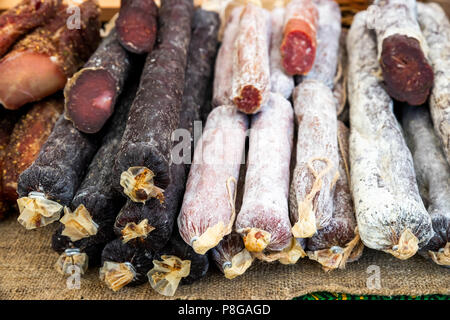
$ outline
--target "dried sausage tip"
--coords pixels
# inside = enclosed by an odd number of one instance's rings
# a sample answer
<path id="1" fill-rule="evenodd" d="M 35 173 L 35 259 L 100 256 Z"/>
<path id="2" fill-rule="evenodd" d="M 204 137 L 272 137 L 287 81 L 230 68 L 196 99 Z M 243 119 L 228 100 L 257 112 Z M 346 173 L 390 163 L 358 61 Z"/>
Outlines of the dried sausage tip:
<path id="1" fill-rule="evenodd" d="M 440 248 L 437 252 L 429 251 L 428 252 L 429 255 L 434 262 L 439 265 L 446 266 L 450 266 L 450 242 L 447 242 L 444 248 Z"/>
<path id="2" fill-rule="evenodd" d="M 63 206 L 56 202 L 51 200 L 47 199 L 43 193 L 37 192 L 32 192 L 26 197 L 22 197 L 17 200 L 17 203 L 19 208 L 20 214 L 18 218 L 18 222 L 24 226 L 28 230 L 36 228 L 45 226 L 54 222 L 60 219 L 60 215 L 63 210 Z"/>
<path id="3" fill-rule="evenodd" d="M 164 202 L 164 190 L 154 185 L 154 180 L 155 174 L 149 169 L 145 167 L 139 166 L 131 167 L 126 171 L 122 172 L 120 179 L 120 184 L 123 188 L 123 191 L 132 201 L 144 203 L 148 200 L 152 198 L 157 198 L 161 203 Z"/>
<path id="4" fill-rule="evenodd" d="M 132 264 L 127 262 L 121 263 L 106 261 L 103 265 L 100 270 L 100 280 L 104 281 L 109 288 L 116 292 L 128 284 L 132 282 L 135 277 L 136 273 Z"/>
<path id="5" fill-rule="evenodd" d="M 346 262 L 354 260 L 361 256 L 364 246 L 361 241 L 356 227 L 355 233 L 355 237 L 351 241 L 346 244 L 344 248 L 338 246 L 334 246 L 330 248 L 320 250 L 312 251 L 307 252 L 309 259 L 314 260 L 320 263 L 325 271 L 330 271 L 338 268 L 342 269 L 345 268 Z"/>
<path id="6" fill-rule="evenodd" d="M 191 265 L 191 261 L 187 260 L 182 260 L 176 256 L 164 255 L 160 257 L 163 261 L 153 260 L 154 268 L 150 270 L 147 274 L 151 287 L 160 294 L 167 296 L 173 296 L 175 293 L 182 278 L 189 276 L 190 272 Z"/>
<path id="7" fill-rule="evenodd" d="M 289 246 L 279 252 L 272 252 L 268 253 L 260 252 L 252 252 L 252 256 L 260 260 L 267 262 L 279 261 L 282 264 L 286 265 L 298 263 L 297 262 L 299 259 L 307 256 L 301 243 L 298 239 L 292 238 Z"/>
<path id="8" fill-rule="evenodd" d="M 233 59 L 232 92 L 232 100 L 237 108 L 241 111 L 248 114 L 253 114 L 259 111 L 261 107 L 265 105 L 269 99 L 270 87 L 270 67 L 269 58 L 270 36 L 271 25 L 269 13 L 264 9 L 252 4 L 248 4 L 242 11 L 238 31 L 235 40 Z"/>
<path id="9" fill-rule="evenodd" d="M 242 238 L 239 234 L 233 232 L 225 237 L 217 246 L 211 250 L 211 257 L 217 266 L 227 279 L 232 279 L 245 273 L 246 271 L 251 265 L 254 259 L 252 255 L 245 249 Z M 240 182 L 242 181 L 240 177 Z M 238 187 L 239 189 L 243 189 Z"/>
<path id="10" fill-rule="evenodd" d="M 121 230 L 122 236 L 122 241 L 125 243 L 131 240 L 139 238 L 144 239 L 148 236 L 149 233 L 155 229 L 156 228 L 148 224 L 148 219 L 143 219 L 138 225 L 134 222 L 128 222 L 125 227 Z"/>
<path id="11" fill-rule="evenodd" d="M 64 208 L 64 215 L 60 221 L 64 226 L 64 229 L 61 235 L 69 237 L 71 241 L 77 241 L 81 239 L 89 237 L 97 234 L 98 229 L 98 225 L 94 221 L 91 215 L 84 205 L 80 204 L 73 212 L 67 207 Z"/>
<path id="12" fill-rule="evenodd" d="M 66 276 L 69 276 L 73 274 L 74 267 L 78 267 L 81 275 L 85 274 L 88 267 L 88 261 L 89 259 L 87 254 L 82 252 L 77 248 L 69 248 L 64 251 L 58 258 L 57 262 L 55 264 L 55 268 L 57 271 L 59 273 Z"/>

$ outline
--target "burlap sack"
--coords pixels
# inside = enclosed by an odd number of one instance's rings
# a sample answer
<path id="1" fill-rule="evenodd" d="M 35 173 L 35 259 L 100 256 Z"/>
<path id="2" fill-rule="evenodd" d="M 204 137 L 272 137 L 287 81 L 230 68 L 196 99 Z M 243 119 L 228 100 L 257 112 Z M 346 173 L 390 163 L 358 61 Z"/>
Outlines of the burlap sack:
<path id="1" fill-rule="evenodd" d="M 401 295 L 450 294 L 450 269 L 441 268 L 419 256 L 415 256 L 406 261 L 402 261 L 382 252 L 377 252 L 366 248 L 360 261 L 348 264 L 346 270 L 336 270 L 326 274 L 318 264 L 305 258 L 295 265 L 286 266 L 275 263 L 270 264 L 256 263 L 242 276 L 231 280 L 226 279 L 213 265 L 206 278 L 191 286 L 180 286 L 174 298 L 183 299 L 290 299 L 305 294 L 318 291 L 341 292 L 353 294 Z M 80 280 L 80 289 L 68 289 L 65 278 L 54 270 L 54 264 L 58 256 L 50 247 L 51 236 L 56 228 L 56 224 L 43 229 L 27 231 L 13 217 L 0 223 L 0 299 L 162 299 L 166 298 L 155 293 L 148 284 L 133 288 L 125 288 L 115 293 L 98 280 L 98 269 L 91 270 Z M 378 269 L 380 277 L 379 289 L 376 281 L 372 281 L 376 275 Z"/>

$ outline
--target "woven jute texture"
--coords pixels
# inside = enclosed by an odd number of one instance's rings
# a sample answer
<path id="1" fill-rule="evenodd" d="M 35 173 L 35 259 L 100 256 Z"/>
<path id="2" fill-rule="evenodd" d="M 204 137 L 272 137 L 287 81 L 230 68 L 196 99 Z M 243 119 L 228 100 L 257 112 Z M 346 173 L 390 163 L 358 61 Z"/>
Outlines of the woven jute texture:
<path id="1" fill-rule="evenodd" d="M 305 294 L 318 291 L 341 292 L 353 294 L 401 295 L 450 294 L 450 270 L 439 267 L 417 255 L 406 261 L 400 261 L 387 254 L 366 249 L 359 262 L 348 264 L 346 270 L 336 270 L 326 274 L 315 262 L 303 259 L 293 266 L 286 266 L 276 263 L 268 264 L 256 263 L 242 276 L 228 281 L 214 266 L 203 280 L 190 286 L 180 286 L 174 298 L 183 299 L 290 299 Z M 68 289 L 64 278 L 53 269 L 58 255 L 50 249 L 50 239 L 57 225 L 38 230 L 26 231 L 13 217 L 0 223 L 0 299 L 162 299 L 166 298 L 155 293 L 148 284 L 132 288 L 127 287 L 115 293 L 98 280 L 98 269 L 90 270 L 81 280 L 79 289 Z M 367 287 L 368 278 L 374 274 L 379 266 L 381 289 L 371 289 Z"/>

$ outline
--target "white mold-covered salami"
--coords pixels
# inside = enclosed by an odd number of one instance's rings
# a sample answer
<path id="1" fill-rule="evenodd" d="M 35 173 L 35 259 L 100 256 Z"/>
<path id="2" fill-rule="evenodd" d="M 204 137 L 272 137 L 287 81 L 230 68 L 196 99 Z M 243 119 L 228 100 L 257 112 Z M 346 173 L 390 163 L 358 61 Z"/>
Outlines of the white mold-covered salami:
<path id="1" fill-rule="evenodd" d="M 272 9 L 271 15 L 272 21 L 272 30 L 270 54 L 270 67 L 271 91 L 277 93 L 281 94 L 284 98 L 288 99 L 291 95 L 295 85 L 293 77 L 285 72 L 282 62 L 280 48 L 283 38 L 284 23 L 285 9 L 282 7 Z"/>
<path id="2" fill-rule="evenodd" d="M 215 71 L 213 87 L 213 105 L 216 106 L 227 105 L 232 104 L 231 98 L 231 92 L 233 69 L 233 56 L 235 40 L 239 27 L 240 17 L 243 7 L 237 7 L 232 10 L 226 22 L 222 42 L 217 55 L 215 66 Z"/>
<path id="3" fill-rule="evenodd" d="M 298 123 L 297 157 L 290 190 L 290 207 L 291 221 L 293 225 L 292 232 L 295 238 L 310 238 L 319 230 L 327 226 L 331 220 L 333 209 L 333 196 L 335 183 L 339 175 L 338 170 L 339 160 L 337 140 L 337 127 L 336 102 L 330 88 L 316 80 L 305 80 L 294 91 L 294 107 L 296 119 Z"/>
<path id="4" fill-rule="evenodd" d="M 360 12 L 355 17 L 347 39 L 347 46 L 349 57 L 349 79 L 348 88 L 350 107 L 350 121 L 351 125 L 350 144 L 351 185 L 359 232 L 363 243 L 369 248 L 386 251 L 401 259 L 407 259 L 416 253 L 418 249 L 426 244 L 432 235 L 431 219 L 424 206 L 419 194 L 411 154 L 406 145 L 399 125 L 393 113 L 393 102 L 381 85 L 376 75 L 380 68 L 376 53 L 376 43 L 372 33 L 365 26 L 366 12 Z"/>
<path id="5" fill-rule="evenodd" d="M 450 266 L 450 200 L 450 170 L 440 146 L 439 140 L 434 132 L 431 119 L 428 111 L 425 107 L 420 108 L 407 106 L 403 106 L 403 112 L 402 123 L 408 145 L 412 153 L 420 193 L 429 213 L 431 217 L 434 231 L 434 235 L 421 252 L 425 256 L 430 258 L 439 265 Z"/>
<path id="6" fill-rule="evenodd" d="M 389 95 L 397 100 L 406 102 L 412 105 L 421 105 L 426 101 L 433 83 L 433 71 L 427 60 L 428 48 L 427 44 L 420 29 L 417 19 L 417 7 L 416 0 L 375 0 L 373 5 L 368 8 L 366 21 L 367 25 L 370 29 L 374 29 L 377 37 L 377 50 L 385 85 L 386 90 Z"/>
<path id="7" fill-rule="evenodd" d="M 313 66 L 309 73 L 303 79 L 314 79 L 320 81 L 332 89 L 334 85 L 334 80 L 337 68 L 339 51 L 339 41 L 341 30 L 341 12 L 338 4 L 333 0 L 313 0 L 319 14 L 317 41 L 317 48 L 316 55 Z"/>
<path id="8" fill-rule="evenodd" d="M 291 150 L 292 152 L 294 123 L 292 106 L 281 94 L 271 93 L 269 103 L 256 115 L 252 116 L 248 157 L 248 162 L 245 181 L 245 189 L 242 206 L 236 221 L 236 231 L 243 236 L 246 249 L 251 252 L 260 252 L 264 250 L 279 251 L 289 246 L 292 238 L 291 227 L 289 216 L 288 202 Z"/>
<path id="9" fill-rule="evenodd" d="M 190 169 L 182 206 L 178 221 L 179 231 L 184 241 L 192 246 L 197 253 L 204 254 L 219 243 L 223 237 L 231 232 L 235 218 L 235 208 L 236 186 L 239 176 L 240 163 L 242 162 L 248 125 L 247 116 L 237 111 L 234 106 L 221 106 L 214 109 L 209 115 L 202 135 L 195 149 L 193 163 Z"/>
<path id="10" fill-rule="evenodd" d="M 435 130 L 441 142 L 448 163 L 450 164 L 450 23 L 446 14 L 438 4 L 434 3 L 426 4 L 418 3 L 418 10 L 419 22 L 421 26 L 429 48 L 429 58 L 434 71 L 434 86 L 432 90 L 429 102 L 430 108 Z"/>
<path id="11" fill-rule="evenodd" d="M 270 71 L 269 54 L 271 27 L 269 11 L 250 3 L 245 6 L 242 12 L 240 20 L 238 33 L 235 40 L 235 44 L 233 56 L 232 94 L 231 98 L 236 107 L 241 111 L 248 114 L 253 114 L 259 111 L 269 100 L 270 86 Z"/>

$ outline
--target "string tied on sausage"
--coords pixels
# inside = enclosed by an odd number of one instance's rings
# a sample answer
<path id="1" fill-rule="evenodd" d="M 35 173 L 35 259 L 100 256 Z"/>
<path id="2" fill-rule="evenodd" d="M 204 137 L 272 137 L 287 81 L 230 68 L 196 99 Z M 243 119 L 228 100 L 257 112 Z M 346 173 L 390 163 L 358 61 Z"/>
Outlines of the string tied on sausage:
<path id="1" fill-rule="evenodd" d="M 210 249 L 216 246 L 222 239 L 226 235 L 230 234 L 232 230 L 236 216 L 235 204 L 237 193 L 237 182 L 234 177 L 230 176 L 226 182 L 226 188 L 228 196 L 228 201 L 231 208 L 231 216 L 228 225 L 225 225 L 223 221 L 219 221 L 218 223 L 213 226 L 208 228 L 203 234 L 196 239 L 192 238 L 190 241 L 195 252 L 199 254 L 204 254 Z M 231 181 L 235 186 L 234 195 L 231 189 Z"/>
<path id="2" fill-rule="evenodd" d="M 323 177 L 331 171 L 334 166 L 330 159 L 321 157 L 311 159 L 307 161 L 307 167 L 313 176 L 314 180 L 311 190 L 305 197 L 305 200 L 297 202 L 298 220 L 292 228 L 293 235 L 297 238 L 308 238 L 313 236 L 317 232 L 316 218 L 313 206 L 313 200 L 320 191 L 323 184 Z M 318 173 L 314 168 L 312 163 L 315 161 L 321 161 L 325 163 L 326 167 Z M 337 170 L 330 185 L 331 189 L 338 179 L 339 175 Z"/>

